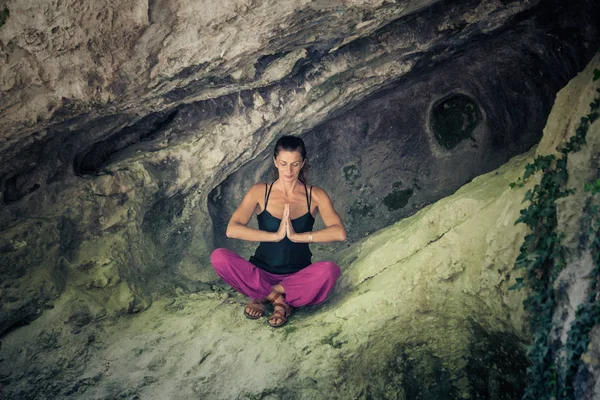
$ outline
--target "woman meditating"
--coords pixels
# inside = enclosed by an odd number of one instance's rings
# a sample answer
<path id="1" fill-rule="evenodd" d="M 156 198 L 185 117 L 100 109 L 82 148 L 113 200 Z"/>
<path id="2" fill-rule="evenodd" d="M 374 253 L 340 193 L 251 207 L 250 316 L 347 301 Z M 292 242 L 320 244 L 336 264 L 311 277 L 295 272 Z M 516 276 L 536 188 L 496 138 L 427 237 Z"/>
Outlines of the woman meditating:
<path id="1" fill-rule="evenodd" d="M 243 312 L 249 319 L 257 319 L 265 315 L 265 306 L 269 301 L 275 310 L 268 320 L 270 326 L 279 327 L 285 324 L 293 307 L 319 304 L 325 300 L 340 274 L 339 266 L 329 261 L 312 262 L 309 244 L 313 242 L 323 243 L 346 240 L 345 228 L 328 195 L 322 188 L 306 185 L 306 150 L 302 139 L 294 136 L 283 136 L 276 143 L 273 158 L 278 177 L 274 183 L 260 183 L 252 186 L 230 219 L 226 233 L 227 237 L 260 242 L 254 256 L 248 261 L 231 251 L 223 248 L 216 249 L 211 255 L 211 261 L 218 275 L 234 289 L 252 299 Z M 312 231 L 316 213 L 320 213 L 326 228 L 318 231 Z M 259 230 L 246 226 L 256 211 Z"/>

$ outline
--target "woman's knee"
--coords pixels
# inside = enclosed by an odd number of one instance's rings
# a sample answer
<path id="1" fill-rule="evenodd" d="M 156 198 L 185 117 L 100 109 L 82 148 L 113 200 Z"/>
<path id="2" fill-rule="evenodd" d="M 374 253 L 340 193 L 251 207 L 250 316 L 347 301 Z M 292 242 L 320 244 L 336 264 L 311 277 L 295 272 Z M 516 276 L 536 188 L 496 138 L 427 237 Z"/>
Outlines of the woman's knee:
<path id="1" fill-rule="evenodd" d="M 211 253 L 210 258 L 212 264 L 216 269 L 225 265 L 226 265 L 226 261 L 230 256 L 230 251 L 224 248 L 217 248 Z"/>
<path id="2" fill-rule="evenodd" d="M 335 263 L 330 261 L 323 261 L 319 267 L 319 270 L 323 278 L 334 282 L 338 279 L 341 273 L 339 266 Z"/>

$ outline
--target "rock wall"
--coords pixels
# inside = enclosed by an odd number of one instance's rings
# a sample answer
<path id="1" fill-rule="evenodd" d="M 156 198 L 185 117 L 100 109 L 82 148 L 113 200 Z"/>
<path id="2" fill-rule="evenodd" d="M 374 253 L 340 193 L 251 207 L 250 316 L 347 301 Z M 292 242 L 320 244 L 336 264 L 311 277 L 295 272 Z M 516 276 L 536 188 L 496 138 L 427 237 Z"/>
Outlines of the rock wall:
<path id="1" fill-rule="evenodd" d="M 375 165 L 364 167 L 362 158 L 349 162 L 345 153 L 327 159 L 315 180 L 328 169 L 341 177 L 345 167 L 354 186 L 328 187 L 348 202 L 339 204 L 342 211 L 364 213 L 364 229 L 356 217 L 346 216 L 356 238 L 406 216 L 452 191 L 475 175 L 495 167 L 536 141 L 552 94 L 583 66 L 596 46 L 598 5 L 592 0 L 566 5 L 549 1 L 417 1 L 318 2 L 228 1 L 215 6 L 210 2 L 156 1 L 123 4 L 109 0 L 91 3 L 83 1 L 30 3 L 13 1 L 0 2 L 10 13 L 0 29 L 0 117 L 3 123 L 0 141 L 0 335 L 27 323 L 64 303 L 76 320 L 94 320 L 141 311 L 162 295 L 203 290 L 216 278 L 205 260 L 215 245 L 213 220 L 209 214 L 208 194 L 244 165 L 262 157 L 279 133 L 301 133 L 314 148 L 328 143 L 327 130 L 340 142 L 346 129 L 359 136 L 347 141 L 358 147 L 370 142 L 373 154 L 385 147 L 385 120 L 397 124 L 419 122 L 406 136 L 434 162 L 430 191 L 417 192 L 412 173 L 389 180 L 398 165 L 392 156 L 378 173 Z M 435 103 L 453 93 L 454 85 L 472 97 L 480 109 L 482 122 L 473 133 L 478 148 L 467 138 L 446 153 L 422 118 Z M 526 89 L 503 84 L 502 101 L 491 100 L 489 79 L 457 79 L 452 71 L 480 73 L 475 64 L 469 65 L 471 47 L 473 60 L 496 54 L 495 78 L 509 74 L 506 64 L 522 66 L 515 80 L 524 79 Z M 413 189 L 410 203 L 391 212 L 381 197 Z M 419 90 L 431 93 L 406 113 L 393 114 L 394 103 L 415 99 Z M 374 201 L 371 217 L 363 205 L 351 206 L 370 193 Z M 386 104 L 392 108 L 376 117 L 367 113 Z M 455 167 L 463 172 L 454 176 L 435 172 Z M 411 149 L 394 142 L 399 155 L 411 154 Z M 515 52 L 501 43 L 520 40 Z M 407 158 L 409 168 L 421 168 L 420 161 Z M 529 93 L 524 102 L 498 108 Z M 381 128 L 359 129 L 364 120 Z M 439 76 L 439 84 L 433 88 L 427 78 Z M 367 188 L 367 181 L 375 179 L 381 187 Z M 316 166 L 325 156 L 314 150 Z M 460 160 L 472 158 L 480 163 L 464 164 Z M 234 202 L 230 199 L 222 209 L 229 210 Z"/>
<path id="2" fill-rule="evenodd" d="M 262 323 L 245 319 L 242 312 L 246 299 L 219 283 L 190 294 L 167 295 L 152 304 L 145 312 L 114 319 L 93 320 L 86 313 L 72 314 L 73 297 L 61 296 L 53 308 L 29 324 L 4 336 L 0 350 L 0 378 L 8 398 L 179 398 L 344 399 L 348 398 L 445 399 L 461 398 L 520 399 L 525 389 L 525 369 L 529 366 L 524 347 L 531 339 L 522 303 L 528 292 L 507 290 L 522 273 L 513 266 L 527 230 L 524 224 L 516 224 L 526 191 L 538 183 L 539 177 L 534 176 L 523 186 L 510 187 L 523 173 L 526 165 L 538 155 L 546 155 L 574 133 L 582 112 L 588 112 L 589 102 L 597 95 L 598 83 L 592 83 L 593 70 L 600 68 L 600 56 L 596 56 L 584 71 L 559 93 L 539 146 L 512 159 L 498 169 L 478 177 L 446 197 L 336 253 L 335 259 L 344 270 L 333 294 L 324 305 L 296 310 L 287 326 L 274 330 Z M 562 200 L 560 215 L 564 243 L 572 250 L 558 290 L 565 293 L 557 313 L 556 332 L 568 331 L 573 318 L 562 318 L 573 311 L 589 287 L 584 277 L 589 268 L 589 255 L 576 245 L 586 226 L 580 222 L 584 191 Z M 579 188 L 583 182 L 598 178 L 597 158 L 600 141 L 599 120 L 590 126 L 585 147 L 569 157 L 569 187 Z M 578 399 L 597 398 L 597 339 L 594 335 L 577 382 Z"/>
<path id="3" fill-rule="evenodd" d="M 407 399 L 473 398 L 518 399 L 523 391 L 526 364 L 522 342 L 527 339 L 522 303 L 525 293 L 506 290 L 514 281 L 513 263 L 525 233 L 524 225 L 515 226 L 525 188 L 509 189 L 509 183 L 517 179 L 534 152 L 514 158 L 500 169 L 476 178 L 453 194 L 362 240 L 335 256 L 344 271 L 332 297 L 323 305 L 295 311 L 288 326 L 275 331 L 260 321 L 249 321 L 241 314 L 246 300 L 219 283 L 195 293 L 166 296 L 154 302 L 148 310 L 131 316 L 95 321 L 84 313 L 71 314 L 73 297 L 61 296 L 53 308 L 31 323 L 5 336 L 2 342 L 0 375 L 8 398 L 105 398 L 124 397 L 193 399 L 279 398 L 302 399 L 388 398 Z"/>
<path id="4" fill-rule="evenodd" d="M 569 177 L 567 188 L 573 190 L 573 194 L 557 201 L 557 214 L 559 231 L 562 236 L 561 243 L 566 249 L 566 265 L 554 283 L 554 290 L 557 301 L 553 319 L 552 344 L 558 348 L 557 364 L 564 365 L 568 342 L 573 339 L 576 322 L 581 324 L 586 315 L 580 312 L 591 297 L 592 303 L 597 302 L 598 294 L 593 282 L 598 280 L 597 271 L 599 267 L 595 258 L 596 254 L 589 244 L 594 238 L 590 233 L 593 221 L 590 209 L 600 204 L 600 197 L 585 190 L 586 185 L 600 179 L 600 123 L 597 119 L 590 124 L 586 138 L 586 143 L 581 150 L 570 155 L 568 159 L 567 170 Z M 555 131 L 558 135 L 545 135 L 536 150 L 536 155 L 556 154 L 574 134 L 582 122 L 581 117 L 590 115 L 590 104 L 600 102 L 600 80 L 592 81 L 592 77 L 600 72 L 600 55 L 596 55 L 584 71 L 571 81 L 569 85 L 559 92 L 553 111 L 544 132 Z M 577 366 L 574 376 L 575 396 L 579 399 L 594 399 L 600 397 L 600 376 L 599 361 L 600 337 L 598 333 L 598 317 L 593 317 L 592 321 L 584 322 L 590 325 L 590 331 L 584 335 L 584 339 L 590 338 L 582 356 L 576 360 Z"/>
<path id="5" fill-rule="evenodd" d="M 521 272 L 513 267 L 526 231 L 524 224 L 515 225 L 525 192 L 537 183 L 535 175 L 525 186 L 510 188 L 535 156 L 551 153 L 572 135 L 597 94 L 599 80 L 592 83 L 593 69 L 600 69 L 600 56 L 596 56 L 583 72 L 558 94 L 539 146 L 513 158 L 498 169 L 475 178 L 454 193 L 334 254 L 344 272 L 331 298 L 324 305 L 295 311 L 288 326 L 276 331 L 259 322 L 246 320 L 241 313 L 246 300 L 219 283 L 164 293 L 144 313 L 129 314 L 146 306 L 130 294 L 133 283 L 139 282 L 143 290 L 161 291 L 156 282 L 144 279 L 160 270 L 139 271 L 134 268 L 148 267 L 147 260 L 165 255 L 152 253 L 138 229 L 149 230 L 157 242 L 170 214 L 182 216 L 189 197 L 173 192 L 170 201 L 156 202 L 155 193 L 169 190 L 154 183 L 148 170 L 131 166 L 92 179 L 80 194 L 85 201 L 68 213 L 58 213 L 71 200 L 65 192 L 53 192 L 54 201 L 45 204 L 46 216 L 61 215 L 54 226 L 35 215 L 23 215 L 23 221 L 2 232 L 20 232 L 23 236 L 3 249 L 3 257 L 39 257 L 42 265 L 48 254 L 61 260 L 55 270 L 31 269 L 37 275 L 16 276 L 12 282 L 38 281 L 49 296 L 60 296 L 42 316 L 4 335 L 0 347 L 0 381 L 7 399 L 101 398 L 332 399 L 358 398 L 435 399 L 468 398 L 519 399 L 524 391 L 526 360 L 524 345 L 531 340 L 523 307 L 524 291 L 508 291 Z M 560 340 L 572 325 L 574 311 L 589 291 L 590 254 L 578 246 L 586 225 L 582 223 L 582 209 L 592 196 L 581 190 L 582 184 L 598 178 L 600 123 L 597 119 L 588 130 L 587 143 L 582 150 L 569 156 L 569 187 L 579 190 L 560 202 L 559 220 L 565 246 L 572 251 L 555 289 L 562 294 L 555 318 L 555 335 Z M 596 326 L 576 379 L 578 400 L 598 398 L 598 339 Z M 130 200 L 150 201 L 158 217 L 136 225 L 136 214 L 111 219 L 112 213 L 92 214 Z M 168 180 L 170 171 L 179 165 L 175 158 L 172 165 L 151 170 Z M 113 318 L 105 311 L 125 305 L 121 318 Z M 129 263 L 129 270 L 116 270 L 116 262 Z M 97 233 L 116 226 L 110 236 Z M 78 230 L 79 224 L 95 221 L 84 230 Z M 94 257 L 94 264 L 81 264 L 82 260 Z"/>
<path id="6" fill-rule="evenodd" d="M 548 40 L 541 26 L 532 29 L 530 19 L 506 30 L 492 39 L 469 45 L 468 53 L 457 55 L 433 68 L 414 70 L 387 89 L 365 99 L 354 107 L 301 135 L 307 145 L 310 167 L 309 182 L 326 187 L 347 227 L 349 243 L 405 217 L 455 191 L 466 182 L 503 164 L 511 157 L 529 150 L 540 138 L 555 92 L 565 84 L 575 64 L 554 61 L 564 49 L 553 40 Z M 225 229 L 229 218 L 251 185 L 258 181 L 273 182 L 272 150 L 274 142 L 253 160 L 247 163 L 214 189 L 209 196 L 209 208 L 214 227 L 215 245 L 230 248 L 250 256 L 255 245 L 225 238 Z M 343 90 L 343 82 L 329 82 L 331 90 Z M 386 30 L 386 35 L 397 35 L 402 25 Z M 315 250 L 320 256 L 331 250 L 331 245 Z M 369 45 L 356 45 L 354 51 L 359 52 Z"/>

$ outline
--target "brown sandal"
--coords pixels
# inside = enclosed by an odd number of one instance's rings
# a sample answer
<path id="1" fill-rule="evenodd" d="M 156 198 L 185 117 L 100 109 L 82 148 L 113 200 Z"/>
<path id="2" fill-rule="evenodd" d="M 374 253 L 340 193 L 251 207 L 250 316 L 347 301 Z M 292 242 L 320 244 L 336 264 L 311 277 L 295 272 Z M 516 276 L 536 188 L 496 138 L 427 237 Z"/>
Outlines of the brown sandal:
<path id="1" fill-rule="evenodd" d="M 268 325 L 274 328 L 278 328 L 282 326 L 287 322 L 287 318 L 291 315 L 292 307 L 286 303 L 283 295 L 279 292 L 275 292 L 276 294 L 271 301 L 272 305 L 276 309 L 267 321 Z M 278 323 L 274 323 L 270 322 L 275 318 L 283 320 Z M 278 310 L 277 307 L 281 307 Z"/>
<path id="2" fill-rule="evenodd" d="M 247 318 L 252 319 L 258 319 L 265 315 L 266 308 L 263 302 L 261 302 L 258 300 L 251 300 L 247 305 L 244 310 L 244 314 Z M 247 309 L 251 310 L 249 311 L 254 311 L 259 312 L 259 315 L 255 316 L 248 313 Z"/>

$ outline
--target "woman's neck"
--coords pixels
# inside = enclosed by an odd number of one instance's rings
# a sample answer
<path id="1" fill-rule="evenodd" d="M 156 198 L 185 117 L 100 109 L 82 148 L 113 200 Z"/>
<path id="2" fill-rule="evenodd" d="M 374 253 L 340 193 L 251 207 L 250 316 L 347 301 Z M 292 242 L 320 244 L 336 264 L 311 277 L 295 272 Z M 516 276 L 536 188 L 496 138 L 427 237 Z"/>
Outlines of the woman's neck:
<path id="1" fill-rule="evenodd" d="M 297 184 L 299 180 L 297 179 L 294 180 L 290 182 L 285 182 L 279 178 L 278 182 L 281 189 L 283 191 L 286 198 L 290 198 L 292 195 Z"/>

